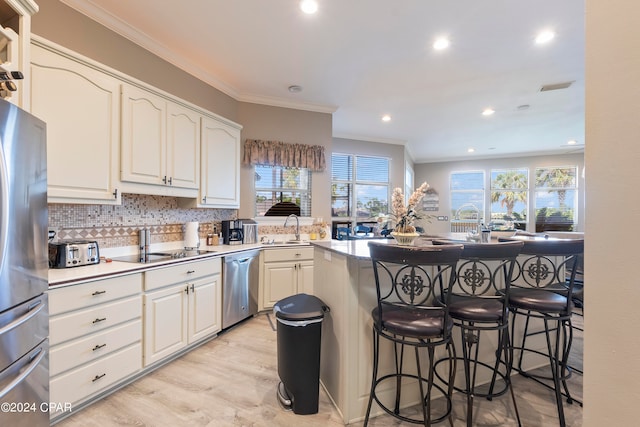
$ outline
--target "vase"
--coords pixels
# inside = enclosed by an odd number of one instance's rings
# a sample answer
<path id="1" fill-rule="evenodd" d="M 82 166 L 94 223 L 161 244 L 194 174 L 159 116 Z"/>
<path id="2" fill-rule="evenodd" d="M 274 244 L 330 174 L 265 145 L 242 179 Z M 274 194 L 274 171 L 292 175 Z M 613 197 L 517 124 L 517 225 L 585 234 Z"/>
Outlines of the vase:
<path id="1" fill-rule="evenodd" d="M 396 240 L 397 244 L 403 246 L 411 246 L 420 234 L 416 232 L 410 233 L 402 233 L 394 231 L 390 233 L 392 237 Z"/>

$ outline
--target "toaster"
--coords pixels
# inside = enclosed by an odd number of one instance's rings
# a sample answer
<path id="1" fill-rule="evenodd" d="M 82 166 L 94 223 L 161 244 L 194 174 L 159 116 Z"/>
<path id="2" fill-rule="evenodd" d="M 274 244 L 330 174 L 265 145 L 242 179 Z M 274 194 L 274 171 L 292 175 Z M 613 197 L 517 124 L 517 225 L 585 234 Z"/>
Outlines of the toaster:
<path id="1" fill-rule="evenodd" d="M 98 244 L 96 241 L 82 240 L 62 240 L 57 242 L 49 243 L 49 267 L 58 269 L 95 264 L 99 264 L 100 258 Z"/>

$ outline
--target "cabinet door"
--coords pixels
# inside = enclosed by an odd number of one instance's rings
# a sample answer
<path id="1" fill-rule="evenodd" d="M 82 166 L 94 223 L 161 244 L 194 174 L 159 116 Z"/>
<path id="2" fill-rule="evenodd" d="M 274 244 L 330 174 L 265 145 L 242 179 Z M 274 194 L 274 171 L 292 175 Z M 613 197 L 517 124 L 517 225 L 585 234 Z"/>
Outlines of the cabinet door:
<path id="1" fill-rule="evenodd" d="M 199 204 L 203 206 L 233 208 L 239 208 L 240 184 L 240 130 L 208 117 L 202 117 L 201 137 L 201 179 Z"/>
<path id="2" fill-rule="evenodd" d="M 183 284 L 144 295 L 144 365 L 147 366 L 170 355 L 186 346 L 188 342 L 188 304 L 187 285 Z"/>
<path id="3" fill-rule="evenodd" d="M 122 150 L 121 181 L 132 182 L 146 184 L 165 185 L 168 179 L 166 169 L 166 100 L 149 92 L 123 83 L 122 88 Z"/>
<path id="4" fill-rule="evenodd" d="M 189 344 L 221 330 L 221 295 L 220 274 L 195 282 L 190 285 L 189 302 Z"/>
<path id="5" fill-rule="evenodd" d="M 305 293 L 310 295 L 314 294 L 313 282 L 314 268 L 314 261 L 303 261 L 298 264 L 297 268 L 298 272 L 298 277 L 297 292 Z"/>
<path id="6" fill-rule="evenodd" d="M 167 102 L 167 169 L 168 183 L 173 187 L 197 189 L 199 185 L 200 175 L 200 115 L 194 111 L 172 102 Z"/>
<path id="7" fill-rule="evenodd" d="M 81 63 L 62 56 L 38 46 L 33 46 L 31 70 L 31 112 L 47 123 L 48 202 L 116 204 L 121 204 L 118 188 L 120 118 L 119 83 L 116 79 L 93 69 Z"/>
<path id="8" fill-rule="evenodd" d="M 264 308 L 270 308 L 281 299 L 294 294 L 297 292 L 297 267 L 298 263 L 294 262 L 274 262 L 274 263 L 264 263 L 264 279 L 263 283 L 264 289 L 263 298 L 264 296 L 263 304 Z"/>

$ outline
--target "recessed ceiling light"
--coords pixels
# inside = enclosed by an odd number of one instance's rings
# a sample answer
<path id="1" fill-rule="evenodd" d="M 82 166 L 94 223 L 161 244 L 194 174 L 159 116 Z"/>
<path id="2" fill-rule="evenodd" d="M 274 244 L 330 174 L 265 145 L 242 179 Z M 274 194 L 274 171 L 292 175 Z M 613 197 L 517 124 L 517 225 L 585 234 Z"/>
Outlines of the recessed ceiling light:
<path id="1" fill-rule="evenodd" d="M 543 30 L 545 31 L 541 31 L 536 37 L 535 40 L 536 44 L 544 44 L 549 42 L 555 37 L 555 33 L 553 31 L 549 30 Z"/>
<path id="2" fill-rule="evenodd" d="M 482 111 L 482 115 L 485 116 L 490 116 L 494 114 L 495 112 L 495 110 L 491 108 L 486 108 Z"/>
<path id="3" fill-rule="evenodd" d="M 441 37 L 437 39 L 436 39 L 434 43 L 433 44 L 433 48 L 436 50 L 443 50 L 449 47 L 450 43 L 450 41 L 445 37 Z"/>
<path id="4" fill-rule="evenodd" d="M 304 13 L 309 14 L 313 14 L 317 12 L 318 8 L 318 4 L 316 0 L 302 0 L 300 3 L 300 8 Z"/>
<path id="5" fill-rule="evenodd" d="M 476 151 L 475 150 L 474 148 L 468 148 L 467 151 L 468 153 L 472 153 Z"/>
<path id="6" fill-rule="evenodd" d="M 570 140 L 566 143 L 569 145 L 576 145 L 577 143 L 577 141 L 575 140 Z"/>
<path id="7" fill-rule="evenodd" d="M 381 119 L 383 122 L 387 122 L 391 121 L 391 116 L 387 114 L 385 115 L 383 115 Z"/>
<path id="8" fill-rule="evenodd" d="M 292 93 L 298 93 L 302 91 L 303 89 L 301 86 L 297 85 L 292 85 L 288 87 L 288 91 Z"/>

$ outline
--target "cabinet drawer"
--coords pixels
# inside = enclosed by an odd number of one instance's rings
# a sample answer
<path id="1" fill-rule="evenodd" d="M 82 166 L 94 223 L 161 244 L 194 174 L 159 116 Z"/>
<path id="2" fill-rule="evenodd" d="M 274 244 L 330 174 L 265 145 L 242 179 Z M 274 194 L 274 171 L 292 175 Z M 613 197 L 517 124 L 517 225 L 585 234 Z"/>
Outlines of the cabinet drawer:
<path id="1" fill-rule="evenodd" d="M 152 270 L 145 272 L 144 289 L 147 291 L 160 288 L 178 283 L 182 283 L 188 281 L 192 281 L 199 278 L 215 274 L 221 272 L 221 258 L 215 258 L 187 263 L 181 263 L 174 266 Z"/>
<path id="2" fill-rule="evenodd" d="M 313 254 L 314 250 L 313 247 L 305 246 L 307 247 L 286 248 L 282 249 L 268 249 L 264 250 L 263 254 L 264 258 L 264 262 L 287 261 L 295 261 L 302 260 L 313 259 Z"/>
<path id="3" fill-rule="evenodd" d="M 92 333 L 106 329 L 129 320 L 140 318 L 142 313 L 141 296 L 138 295 L 127 299 L 92 307 L 82 310 L 51 317 L 49 322 L 50 332 L 50 341 L 52 346 L 76 338 Z"/>
<path id="4" fill-rule="evenodd" d="M 142 335 L 142 321 L 138 319 L 85 337 L 74 340 L 64 344 L 53 346 L 50 351 L 50 376 L 54 376 L 70 369 L 97 359 L 136 342 L 140 342 Z"/>
<path id="5" fill-rule="evenodd" d="M 49 305 L 50 315 L 54 315 L 111 301 L 128 296 L 139 294 L 142 288 L 142 274 L 133 274 L 91 282 L 82 283 L 78 285 L 61 288 L 56 288 L 48 290 L 49 296 Z"/>
<path id="6" fill-rule="evenodd" d="M 93 395 L 127 377 L 135 373 L 141 369 L 141 344 L 137 343 L 83 366 L 52 378 L 50 382 L 50 402 L 68 402 L 75 403 Z"/>

